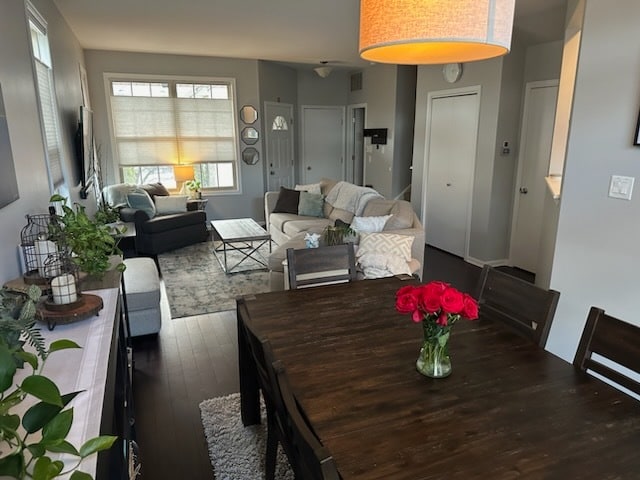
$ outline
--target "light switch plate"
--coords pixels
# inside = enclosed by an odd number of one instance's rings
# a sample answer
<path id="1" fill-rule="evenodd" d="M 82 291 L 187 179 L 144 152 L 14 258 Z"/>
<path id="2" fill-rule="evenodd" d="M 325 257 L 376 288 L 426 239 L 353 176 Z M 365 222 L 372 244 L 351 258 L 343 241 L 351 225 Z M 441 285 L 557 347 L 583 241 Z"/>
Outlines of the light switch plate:
<path id="1" fill-rule="evenodd" d="M 635 178 L 626 176 L 612 175 L 609 188 L 609 197 L 627 200 L 631 200 L 633 187 Z"/>

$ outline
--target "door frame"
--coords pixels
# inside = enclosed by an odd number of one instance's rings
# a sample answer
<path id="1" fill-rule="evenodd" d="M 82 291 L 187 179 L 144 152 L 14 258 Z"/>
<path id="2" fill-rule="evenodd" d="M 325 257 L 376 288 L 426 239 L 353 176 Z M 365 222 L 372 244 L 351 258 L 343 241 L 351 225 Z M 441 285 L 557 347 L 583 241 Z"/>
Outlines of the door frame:
<path id="1" fill-rule="evenodd" d="M 264 144 L 264 158 L 263 165 L 264 185 L 265 191 L 268 191 L 269 181 L 269 158 L 267 158 L 269 151 L 269 134 L 271 131 L 271 125 L 267 125 L 268 113 L 269 107 L 282 106 L 290 108 L 291 117 L 289 120 L 289 126 L 292 131 L 291 134 L 291 157 L 293 161 L 292 167 L 292 179 L 295 185 L 296 177 L 295 147 L 296 137 L 296 132 L 294 122 L 295 109 L 293 104 L 280 102 L 264 101 L 263 122 Z"/>
<path id="2" fill-rule="evenodd" d="M 422 216 L 421 220 L 425 230 L 428 229 L 428 208 L 427 201 L 428 189 L 427 185 L 429 169 L 430 133 L 432 122 L 432 101 L 439 98 L 453 97 L 465 95 L 477 95 L 478 103 L 478 107 L 477 111 L 478 115 L 475 142 L 476 140 L 476 154 L 473 159 L 472 164 L 473 173 L 470 177 L 470 184 L 468 187 L 469 195 L 467 203 L 467 212 L 465 242 L 464 260 L 469 261 L 470 238 L 471 234 L 472 213 L 475 173 L 478 143 L 478 133 L 480 122 L 481 100 L 481 85 L 474 85 L 453 89 L 441 90 L 429 92 L 427 96 L 426 122 L 425 133 L 425 143 L 423 163 L 424 167 L 422 180 L 423 184 L 421 204 L 422 204 Z"/>
<path id="3" fill-rule="evenodd" d="M 520 199 L 519 188 L 522 180 L 524 156 L 524 151 L 523 147 L 528 129 L 528 122 L 526 114 L 531 100 L 531 91 L 536 88 L 554 87 L 559 88 L 559 79 L 546 80 L 527 82 L 525 86 L 525 91 L 522 114 L 522 122 L 519 139 L 518 154 L 516 176 L 514 187 L 514 197 L 512 209 L 512 216 L 510 228 L 509 253 L 508 264 L 513 267 L 513 246 L 515 242 L 515 227 L 517 222 Z"/>
<path id="4" fill-rule="evenodd" d="M 347 138 L 347 153 L 346 157 L 348 162 L 353 165 L 352 158 L 355 153 L 355 147 L 353 139 L 354 137 L 354 110 L 362 108 L 364 111 L 364 126 L 367 125 L 367 103 L 359 103 L 357 104 L 351 104 L 347 106 L 347 119 L 348 125 L 347 129 L 348 133 Z M 355 177 L 355 170 L 352 166 L 350 170 L 348 166 L 346 166 L 346 173 L 345 177 L 349 182 L 354 183 Z M 362 164 L 363 180 L 366 178 L 366 162 L 363 154 Z M 350 173 L 351 177 L 348 177 Z"/>
<path id="5" fill-rule="evenodd" d="M 306 159 L 302 156 L 305 151 L 305 111 L 308 110 L 331 109 L 336 110 L 341 112 L 342 123 L 341 136 L 341 149 L 342 161 L 340 178 L 335 180 L 344 180 L 346 172 L 345 152 L 346 150 L 346 134 L 345 121 L 346 111 L 345 106 L 337 105 L 301 105 L 300 110 L 300 122 L 301 126 L 299 136 L 300 134 L 300 160 L 299 164 L 300 168 L 300 181 L 303 183 L 307 183 L 307 170 L 305 167 Z"/>

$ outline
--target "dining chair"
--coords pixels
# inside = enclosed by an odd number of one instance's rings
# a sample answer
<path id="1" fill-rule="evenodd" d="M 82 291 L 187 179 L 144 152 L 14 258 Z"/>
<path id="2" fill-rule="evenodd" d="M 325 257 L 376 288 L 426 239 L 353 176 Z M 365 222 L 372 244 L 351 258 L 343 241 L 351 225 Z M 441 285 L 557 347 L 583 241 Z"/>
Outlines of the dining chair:
<path id="1" fill-rule="evenodd" d="M 640 395 L 640 382 L 606 364 L 607 360 L 617 364 L 640 375 L 640 326 L 631 324 L 606 314 L 603 309 L 591 306 L 586 323 L 574 358 L 573 365 L 580 370 L 594 372 L 639 395 Z M 599 356 L 594 358 L 592 354 L 596 354 Z M 602 362 L 601 358 L 607 359 Z"/>
<path id="2" fill-rule="evenodd" d="M 281 410 L 279 391 L 276 378 L 271 366 L 275 360 L 272 351 L 270 343 L 267 339 L 262 338 L 249 322 L 242 322 L 243 330 L 248 342 L 255 364 L 258 376 L 258 380 L 264 401 L 267 419 L 267 442 L 265 456 L 265 480 L 275 480 L 275 474 L 278 444 L 282 445 L 283 450 L 289 459 L 290 463 L 293 463 L 293 456 L 289 448 L 285 432 L 285 428 L 277 414 L 277 410 Z"/>
<path id="3" fill-rule="evenodd" d="M 296 480 L 339 480 L 340 478 L 335 461 L 328 451 L 322 444 L 309 425 L 295 398 L 290 386 L 285 368 L 279 360 L 272 364 L 272 370 L 277 382 L 279 398 L 276 402 L 276 412 L 285 428 L 285 434 L 287 438 L 289 451 L 293 458 L 290 459 Z"/>
<path id="4" fill-rule="evenodd" d="M 347 243 L 333 246 L 324 246 L 316 248 L 296 249 L 291 248 L 287 249 L 287 256 L 288 276 L 290 289 L 294 289 L 316 285 L 354 281 L 356 277 L 355 257 L 353 243 Z"/>
<path id="5" fill-rule="evenodd" d="M 560 295 L 557 291 L 544 289 L 524 280 L 508 274 L 486 264 L 482 270 L 476 293 L 479 305 L 480 318 L 484 317 L 502 322 L 542 347 L 546 344 L 547 339 Z"/>

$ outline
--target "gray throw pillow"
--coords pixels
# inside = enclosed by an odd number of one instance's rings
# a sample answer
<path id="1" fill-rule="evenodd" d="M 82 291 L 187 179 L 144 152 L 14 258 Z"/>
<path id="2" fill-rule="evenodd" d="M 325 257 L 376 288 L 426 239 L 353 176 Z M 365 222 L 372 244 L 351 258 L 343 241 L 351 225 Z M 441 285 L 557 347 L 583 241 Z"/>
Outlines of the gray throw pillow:
<path id="1" fill-rule="evenodd" d="M 324 217 L 324 196 L 320 194 L 315 194 L 304 191 L 301 191 L 298 207 L 298 214 L 303 216 Z"/>
<path id="2" fill-rule="evenodd" d="M 284 187 L 280 187 L 279 195 L 272 213 L 287 213 L 298 214 L 298 208 L 300 193 L 299 191 L 290 189 Z"/>
<path id="3" fill-rule="evenodd" d="M 147 214 L 149 218 L 153 218 L 156 213 L 156 209 L 154 203 L 149 195 L 145 190 L 141 189 L 137 189 L 127 194 L 127 202 L 129 207 L 134 209 L 143 210 Z"/>

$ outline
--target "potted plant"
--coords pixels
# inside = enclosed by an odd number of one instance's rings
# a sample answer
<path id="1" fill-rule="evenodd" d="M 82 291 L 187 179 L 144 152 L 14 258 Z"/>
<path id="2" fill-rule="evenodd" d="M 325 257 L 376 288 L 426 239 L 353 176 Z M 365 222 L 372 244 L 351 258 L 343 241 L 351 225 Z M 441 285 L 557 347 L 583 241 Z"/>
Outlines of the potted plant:
<path id="1" fill-rule="evenodd" d="M 54 195 L 49 199 L 52 203 L 61 202 L 62 215 L 56 216 L 56 222 L 50 223 L 50 238 L 54 241 L 59 241 L 65 244 L 71 253 L 71 260 L 78 266 L 80 270 L 90 275 L 101 277 L 111 266 L 111 256 L 123 254 L 118 247 L 118 240 L 109 226 L 91 219 L 86 213 L 84 206 L 76 203 L 73 208 L 66 205 L 67 199 L 59 195 Z M 115 268 L 120 271 L 124 271 L 125 265 L 121 261 Z M 123 233 L 119 231 L 115 233 Z"/>
<path id="2" fill-rule="evenodd" d="M 80 392 L 74 392 L 62 395 L 54 382 L 41 373 L 49 355 L 65 349 L 80 348 L 76 343 L 69 340 L 56 340 L 47 347 L 39 329 L 35 326 L 36 304 L 42 293 L 37 286 L 31 285 L 26 293 L 11 292 L 3 288 L 0 292 L 0 477 L 19 479 L 29 478 L 46 480 L 70 473 L 70 480 L 85 480 L 93 478 L 88 474 L 77 470 L 82 459 L 99 451 L 109 449 L 117 438 L 113 436 L 100 436 L 88 440 L 78 449 L 66 440 L 73 421 L 73 407 L 67 406 Z M 76 457 L 78 462 L 65 465 L 61 460 L 53 459 L 51 454 L 61 453 Z M 22 402 L 35 399 L 35 403 L 25 410 Z M 24 350 L 27 343 L 33 348 Z"/>
<path id="3" fill-rule="evenodd" d="M 201 182 L 196 179 L 186 181 L 185 186 L 190 193 L 190 197 L 194 199 L 200 199 L 202 198 L 201 189 Z"/>

